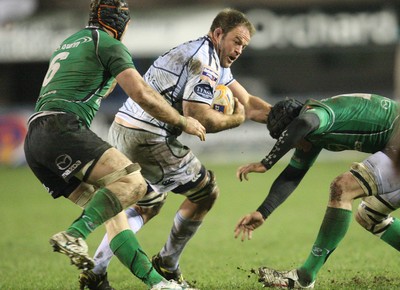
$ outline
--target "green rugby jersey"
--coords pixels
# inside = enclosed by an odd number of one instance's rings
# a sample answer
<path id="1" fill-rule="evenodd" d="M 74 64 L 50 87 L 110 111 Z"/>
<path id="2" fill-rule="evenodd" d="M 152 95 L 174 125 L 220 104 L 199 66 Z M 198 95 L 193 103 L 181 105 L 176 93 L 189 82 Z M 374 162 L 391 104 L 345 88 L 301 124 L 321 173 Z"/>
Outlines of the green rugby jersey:
<path id="1" fill-rule="evenodd" d="M 317 114 L 320 120 L 319 128 L 308 135 L 305 139 L 313 144 L 312 151 L 306 153 L 300 150 L 296 150 L 290 164 L 298 168 L 303 168 L 311 166 L 321 149 L 332 151 L 355 150 L 367 153 L 374 153 L 384 149 L 389 140 L 394 129 L 395 123 L 399 116 L 399 107 L 398 103 L 392 100 L 378 95 L 370 94 L 347 94 L 321 100 L 307 100 L 300 114 L 312 113 Z"/>
<path id="2" fill-rule="evenodd" d="M 134 68 L 131 56 L 126 46 L 103 31 L 95 28 L 87 28 L 79 31 L 66 39 L 54 52 L 51 57 L 49 67 L 43 82 L 38 100 L 35 107 L 35 112 L 46 111 L 60 111 L 73 113 L 77 115 L 89 126 L 98 110 L 102 99 L 108 96 L 114 87 L 115 77 L 121 72 L 128 68 Z"/>

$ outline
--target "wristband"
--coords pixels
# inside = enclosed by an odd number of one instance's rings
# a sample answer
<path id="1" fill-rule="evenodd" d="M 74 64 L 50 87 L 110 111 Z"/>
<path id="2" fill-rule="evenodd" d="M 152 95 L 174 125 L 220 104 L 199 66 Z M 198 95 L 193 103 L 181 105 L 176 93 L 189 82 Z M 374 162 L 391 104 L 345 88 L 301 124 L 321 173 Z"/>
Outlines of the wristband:
<path id="1" fill-rule="evenodd" d="M 268 159 L 267 161 L 267 158 L 265 158 L 261 160 L 262 165 L 268 170 L 272 167 L 269 163 L 270 163 Z"/>
<path id="2" fill-rule="evenodd" d="M 270 214 L 270 213 L 265 207 L 264 208 L 262 204 L 257 210 L 262 216 L 264 220 L 266 220 Z"/>

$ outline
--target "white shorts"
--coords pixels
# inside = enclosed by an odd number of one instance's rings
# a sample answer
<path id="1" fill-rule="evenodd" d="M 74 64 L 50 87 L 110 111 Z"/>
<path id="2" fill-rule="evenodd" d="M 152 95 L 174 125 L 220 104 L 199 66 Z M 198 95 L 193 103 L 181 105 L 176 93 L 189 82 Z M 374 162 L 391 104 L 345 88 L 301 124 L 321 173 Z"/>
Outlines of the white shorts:
<path id="1" fill-rule="evenodd" d="M 372 193 L 378 195 L 393 206 L 396 209 L 400 207 L 400 170 L 396 168 L 394 163 L 387 155 L 380 151 L 365 159 L 365 160 L 361 162 L 367 169 L 373 180 L 376 185 L 377 191 Z"/>
<path id="2" fill-rule="evenodd" d="M 115 122 L 113 122 L 110 128 L 108 137 L 110 143 L 123 153 L 133 162 L 139 163 L 142 169 L 141 172 L 143 176 L 156 192 L 163 193 L 169 192 L 179 186 L 187 183 L 195 179 L 200 171 L 202 164 L 189 148 L 180 143 L 175 137 L 171 137 L 167 138 L 153 133 L 138 129 L 127 128 Z"/>

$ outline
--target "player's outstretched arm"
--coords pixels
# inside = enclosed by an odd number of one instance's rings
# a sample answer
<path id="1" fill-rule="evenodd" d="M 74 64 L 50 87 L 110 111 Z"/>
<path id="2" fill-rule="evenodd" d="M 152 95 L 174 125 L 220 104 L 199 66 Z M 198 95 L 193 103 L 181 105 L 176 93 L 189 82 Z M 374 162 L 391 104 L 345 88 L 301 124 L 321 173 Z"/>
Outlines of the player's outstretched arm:
<path id="1" fill-rule="evenodd" d="M 245 165 L 241 166 L 237 169 L 236 176 L 240 181 L 247 180 L 248 180 L 248 173 L 254 172 L 259 173 L 265 173 L 267 170 L 264 165 L 260 162 L 256 162 L 258 163 L 252 163 Z"/>
<path id="2" fill-rule="evenodd" d="M 247 238 L 249 241 L 252 237 L 252 234 L 254 230 L 261 226 L 264 222 L 264 219 L 260 212 L 256 211 L 246 215 L 240 219 L 236 225 L 234 232 L 234 237 L 237 238 L 241 235 L 241 241 L 243 241 Z"/>
<path id="3" fill-rule="evenodd" d="M 240 102 L 244 105 L 246 118 L 253 121 L 261 123 L 265 123 L 268 115 L 272 107 L 270 104 L 259 97 L 252 95 L 238 82 L 234 81 L 229 87 L 233 93 L 235 97 L 239 99 Z"/>

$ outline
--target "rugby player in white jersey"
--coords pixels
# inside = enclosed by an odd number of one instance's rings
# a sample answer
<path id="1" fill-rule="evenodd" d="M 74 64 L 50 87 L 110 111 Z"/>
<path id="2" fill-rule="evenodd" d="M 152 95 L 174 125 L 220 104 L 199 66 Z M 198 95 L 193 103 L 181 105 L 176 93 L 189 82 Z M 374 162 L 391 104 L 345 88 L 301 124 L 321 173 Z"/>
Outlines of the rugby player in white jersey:
<path id="1" fill-rule="evenodd" d="M 179 265 L 179 259 L 185 246 L 199 228 L 204 218 L 218 197 L 219 191 L 213 172 L 205 167 L 189 148 L 177 140 L 180 130 L 154 118 L 143 110 L 137 103 L 128 98 L 116 115 L 109 133 L 109 141 L 133 161 L 140 164 L 143 175 L 150 186 L 146 196 L 134 206 L 126 211 L 132 229 L 135 233 L 149 220 L 157 214 L 165 201 L 168 192 L 179 194 L 185 198 L 175 216 L 169 237 L 160 252 L 152 258 L 153 267 L 168 280 L 173 279 L 180 283 L 185 284 Z M 224 9 L 214 18 L 208 34 L 195 40 L 189 41 L 173 48 L 155 60 L 144 76 L 145 81 L 158 92 L 176 109 L 182 114 L 199 120 L 210 134 L 236 127 L 243 123 L 246 118 L 263 124 L 272 106 L 260 98 L 252 95 L 233 77 L 230 66 L 240 57 L 255 32 L 255 28 L 242 12 L 231 9 Z M 94 257 L 96 267 L 91 271 L 83 271 L 80 277 L 81 287 L 88 287 L 92 289 L 101 289 L 106 276 L 107 267 L 113 254 L 108 245 L 107 237 L 105 236 Z M 222 114 L 211 107 L 214 89 L 219 84 L 227 85 L 235 96 L 235 108 L 232 115 Z"/>

